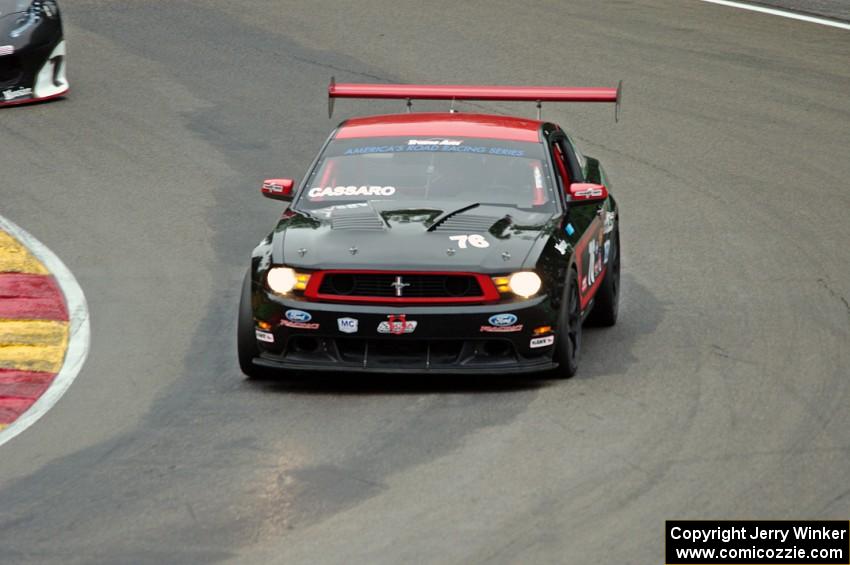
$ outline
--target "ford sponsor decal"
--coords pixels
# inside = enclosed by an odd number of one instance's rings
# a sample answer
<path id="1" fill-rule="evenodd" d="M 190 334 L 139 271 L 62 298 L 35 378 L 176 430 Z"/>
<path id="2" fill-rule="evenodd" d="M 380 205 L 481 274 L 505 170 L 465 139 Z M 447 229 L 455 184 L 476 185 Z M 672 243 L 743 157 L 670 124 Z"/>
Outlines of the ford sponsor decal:
<path id="1" fill-rule="evenodd" d="M 311 314 L 307 312 L 299 310 L 287 310 L 285 314 L 286 318 L 290 321 L 295 322 L 309 322 L 312 318 Z"/>
<path id="2" fill-rule="evenodd" d="M 497 327 L 514 325 L 518 320 L 517 316 L 511 313 L 504 313 L 491 316 L 488 321 L 491 326 L 497 326 Z"/>

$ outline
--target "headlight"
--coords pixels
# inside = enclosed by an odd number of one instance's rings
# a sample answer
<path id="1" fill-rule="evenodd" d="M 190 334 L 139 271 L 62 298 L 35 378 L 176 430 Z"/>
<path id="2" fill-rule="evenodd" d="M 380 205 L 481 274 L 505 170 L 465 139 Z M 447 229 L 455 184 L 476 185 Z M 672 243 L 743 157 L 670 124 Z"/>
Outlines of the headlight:
<path id="1" fill-rule="evenodd" d="M 286 294 L 294 290 L 304 290 L 309 282 L 310 274 L 299 273 L 288 267 L 274 267 L 268 271 L 266 276 L 267 286 L 274 292 L 278 294 Z"/>
<path id="2" fill-rule="evenodd" d="M 513 293 L 524 298 L 527 298 L 537 293 L 541 287 L 541 279 L 535 272 L 519 272 L 510 276 L 508 280 L 508 287 Z"/>
<path id="3" fill-rule="evenodd" d="M 58 15 L 58 5 L 52 0 L 35 0 L 30 8 L 36 13 L 41 14 L 50 19 L 55 19 Z"/>
<path id="4" fill-rule="evenodd" d="M 47 17 L 53 19 L 57 17 L 59 13 L 58 7 L 55 2 L 49 0 L 44 2 L 42 9 Z"/>
<path id="5" fill-rule="evenodd" d="M 10 38 L 17 38 L 28 32 L 43 21 L 43 17 L 52 20 L 57 18 L 59 14 L 59 10 L 57 4 L 52 0 L 35 0 L 21 17 L 16 22 L 17 27 L 10 32 Z"/>

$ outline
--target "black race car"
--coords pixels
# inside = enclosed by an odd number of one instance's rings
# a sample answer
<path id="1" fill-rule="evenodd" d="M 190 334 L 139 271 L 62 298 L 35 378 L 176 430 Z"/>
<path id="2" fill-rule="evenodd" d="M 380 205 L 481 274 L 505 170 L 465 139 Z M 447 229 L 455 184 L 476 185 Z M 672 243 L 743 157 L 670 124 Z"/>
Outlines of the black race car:
<path id="1" fill-rule="evenodd" d="M 243 286 L 238 323 L 238 352 L 241 369 L 248 376 L 268 373 L 268 369 L 490 374 L 546 371 L 567 378 L 576 372 L 581 345 L 582 325 L 586 318 L 600 325 L 613 325 L 617 319 L 620 278 L 620 248 L 617 204 L 606 188 L 610 185 L 599 160 L 583 156 L 560 126 L 537 119 L 451 112 L 447 113 L 411 113 L 349 119 L 335 128 L 298 188 L 290 178 L 265 180 L 261 192 L 269 198 L 291 202 L 273 231 L 255 249 Z M 618 102 L 620 89 L 332 84 L 329 97 L 421 99 L 529 100 L 542 101 Z"/>
<path id="2" fill-rule="evenodd" d="M 0 0 L 0 106 L 13 105 L 55 98 L 66 94 L 69 88 L 65 70 L 66 49 L 60 12 L 56 0 Z"/>

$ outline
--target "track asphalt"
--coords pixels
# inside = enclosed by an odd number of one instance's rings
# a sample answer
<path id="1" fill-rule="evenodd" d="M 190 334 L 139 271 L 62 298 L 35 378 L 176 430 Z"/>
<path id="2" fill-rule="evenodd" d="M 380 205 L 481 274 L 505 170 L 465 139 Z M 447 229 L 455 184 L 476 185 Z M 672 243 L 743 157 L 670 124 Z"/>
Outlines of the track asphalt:
<path id="1" fill-rule="evenodd" d="M 751 3 L 758 5 L 775 8 L 794 11 L 801 13 L 825 17 L 847 22 L 850 22 L 850 4 L 845 0 L 762 0 Z"/>
<path id="2" fill-rule="evenodd" d="M 0 448 L 0 561 L 76 563 L 460 562 L 657 563 L 662 561 L 664 519 L 847 518 L 850 513 L 850 305 L 850 192 L 850 32 L 698 2 L 577 0 L 568 3 L 153 0 L 78 0 L 64 3 L 72 94 L 66 101 L 6 109 L 0 115 L 0 213 L 39 236 L 72 270 L 89 298 L 93 345 L 80 379 L 39 423 Z M 402 111 L 402 104 L 341 101 L 328 122 L 324 90 L 331 74 L 339 81 L 600 85 L 626 84 L 623 120 L 614 125 L 610 107 L 543 105 L 543 116 L 566 126 L 586 153 L 603 159 L 622 207 L 624 291 L 620 322 L 614 329 L 587 331 L 579 377 L 565 383 L 506 378 L 331 378 L 245 383 L 236 365 L 234 337 L 237 298 L 251 249 L 271 228 L 281 208 L 258 194 L 262 178 L 302 175 L 332 125 L 349 115 Z M 533 106 L 482 103 L 459 108 L 534 116 Z"/>

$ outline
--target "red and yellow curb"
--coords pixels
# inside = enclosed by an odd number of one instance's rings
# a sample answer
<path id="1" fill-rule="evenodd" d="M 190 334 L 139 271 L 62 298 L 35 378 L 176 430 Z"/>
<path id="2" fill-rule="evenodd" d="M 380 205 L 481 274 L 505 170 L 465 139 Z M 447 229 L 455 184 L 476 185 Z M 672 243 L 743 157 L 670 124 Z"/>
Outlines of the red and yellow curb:
<path id="1" fill-rule="evenodd" d="M 69 315 L 63 294 L 57 282 L 44 265 L 20 241 L 0 229 L 0 431 L 9 426 L 32 406 L 50 386 L 63 364 L 69 341 Z"/>

